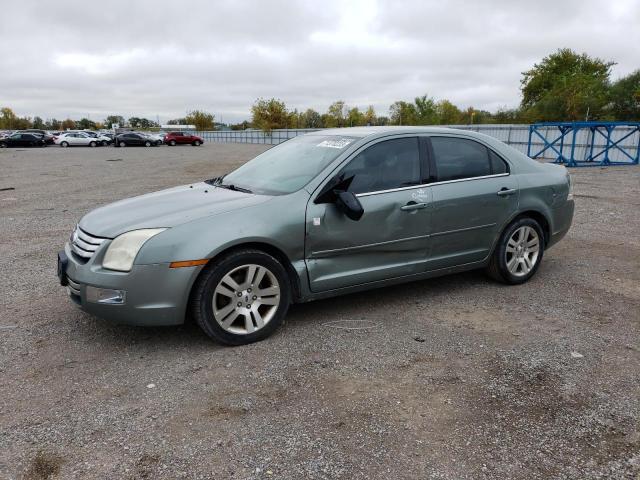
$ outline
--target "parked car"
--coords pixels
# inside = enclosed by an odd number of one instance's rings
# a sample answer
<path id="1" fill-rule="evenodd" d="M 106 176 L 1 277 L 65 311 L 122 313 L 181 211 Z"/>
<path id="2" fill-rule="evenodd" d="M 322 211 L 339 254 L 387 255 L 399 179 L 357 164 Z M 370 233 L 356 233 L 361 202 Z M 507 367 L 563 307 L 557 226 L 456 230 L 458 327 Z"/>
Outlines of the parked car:
<path id="1" fill-rule="evenodd" d="M 39 135 L 43 136 L 42 137 L 48 145 L 50 145 L 54 144 L 53 135 L 47 131 L 46 130 L 38 129 L 24 129 L 26 130 L 22 130 L 22 132 L 27 133 L 31 133 Z"/>
<path id="2" fill-rule="evenodd" d="M 128 132 L 128 133 L 119 134 L 115 138 L 115 145 L 120 147 L 133 146 L 144 146 L 148 147 L 160 145 L 158 144 L 162 143 L 141 133 Z"/>
<path id="3" fill-rule="evenodd" d="M 80 146 L 84 146 L 95 147 L 103 144 L 100 140 L 83 132 L 67 132 L 54 137 L 54 143 L 62 147 Z"/>
<path id="4" fill-rule="evenodd" d="M 112 143 L 113 139 L 112 138 L 108 136 L 98 132 L 90 131 L 85 130 L 85 131 L 80 132 L 96 139 L 101 145 L 106 146 Z"/>
<path id="5" fill-rule="evenodd" d="M 157 142 L 159 145 L 163 143 L 164 139 L 164 134 L 154 133 L 146 133 L 147 136 Z"/>
<path id="6" fill-rule="evenodd" d="M 171 146 L 189 144 L 189 145 L 198 146 L 202 145 L 204 142 L 201 137 L 184 132 L 174 131 L 166 134 L 164 138 L 164 143 Z"/>
<path id="7" fill-rule="evenodd" d="M 45 147 L 47 144 L 46 140 L 40 135 L 32 133 L 24 133 L 19 131 L 6 137 L 0 138 L 0 148 L 15 147 Z"/>
<path id="8" fill-rule="evenodd" d="M 86 311 L 117 322 L 144 325 L 181 324 L 188 311 L 207 334 L 217 341 L 235 345 L 258 341 L 271 334 L 282 323 L 290 304 L 474 269 L 485 269 L 492 278 L 510 285 L 523 284 L 537 272 L 545 251 L 562 239 L 571 226 L 574 208 L 571 177 L 563 166 L 536 162 L 496 139 L 475 132 L 429 127 L 363 127 L 320 131 L 300 136 L 274 147 L 225 176 L 123 200 L 91 211 L 81 219 L 57 260 L 60 282 L 68 286 L 72 301 Z"/>

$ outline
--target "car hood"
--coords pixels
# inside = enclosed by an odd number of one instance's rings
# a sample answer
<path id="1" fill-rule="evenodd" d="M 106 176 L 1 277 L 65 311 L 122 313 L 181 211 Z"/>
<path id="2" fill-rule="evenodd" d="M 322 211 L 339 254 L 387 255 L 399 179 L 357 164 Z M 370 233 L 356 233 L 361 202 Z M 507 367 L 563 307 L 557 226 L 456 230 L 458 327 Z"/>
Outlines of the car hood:
<path id="1" fill-rule="evenodd" d="M 119 201 L 91 211 L 80 220 L 79 225 L 86 232 L 99 237 L 113 238 L 128 231 L 147 228 L 173 227 L 193 220 L 255 205 L 268 201 L 272 197 L 244 193 L 213 186 L 204 182 L 195 184 L 180 186 Z"/>

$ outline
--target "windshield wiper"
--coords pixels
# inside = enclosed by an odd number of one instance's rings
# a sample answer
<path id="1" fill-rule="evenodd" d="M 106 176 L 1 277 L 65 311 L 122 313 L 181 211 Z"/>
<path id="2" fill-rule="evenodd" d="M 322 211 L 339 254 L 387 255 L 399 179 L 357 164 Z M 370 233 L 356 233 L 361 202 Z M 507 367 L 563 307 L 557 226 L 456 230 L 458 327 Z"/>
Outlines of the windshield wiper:
<path id="1" fill-rule="evenodd" d="M 237 186 L 233 184 L 228 184 L 218 183 L 214 185 L 216 186 L 227 189 L 231 190 L 246 193 L 254 193 L 249 189 Z"/>
<path id="2" fill-rule="evenodd" d="M 224 180 L 225 175 L 222 176 L 213 178 L 214 179 L 205 180 L 205 183 L 215 186 L 228 189 L 234 191 L 246 193 L 253 193 L 251 190 L 246 188 L 237 186 L 233 184 L 226 184 L 222 183 L 223 178 Z"/>

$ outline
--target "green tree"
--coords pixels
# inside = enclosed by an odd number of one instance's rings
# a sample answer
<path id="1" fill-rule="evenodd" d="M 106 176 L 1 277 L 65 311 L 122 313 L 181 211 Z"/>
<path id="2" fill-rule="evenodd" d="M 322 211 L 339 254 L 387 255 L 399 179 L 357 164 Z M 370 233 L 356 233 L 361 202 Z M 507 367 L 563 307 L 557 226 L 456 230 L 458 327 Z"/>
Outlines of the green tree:
<path id="1" fill-rule="evenodd" d="M 72 130 L 76 129 L 76 123 L 74 120 L 70 119 L 65 119 L 65 120 L 61 122 L 61 129 L 64 130 Z"/>
<path id="2" fill-rule="evenodd" d="M 538 64 L 534 64 L 533 68 L 523 73 L 521 88 L 523 96 L 521 106 L 526 112 L 526 116 L 533 121 L 571 121 L 602 118 L 608 99 L 608 93 L 610 69 L 615 63 L 602 60 L 598 58 L 592 58 L 585 54 L 578 54 L 570 49 L 561 49 L 546 57 Z"/>
<path id="3" fill-rule="evenodd" d="M 30 117 L 19 117 L 14 113 L 12 109 L 8 107 L 3 107 L 5 108 L 0 109 L 0 129 L 23 129 L 30 128 L 32 123 Z"/>
<path id="4" fill-rule="evenodd" d="M 346 110 L 346 106 L 344 101 L 340 100 L 335 102 L 329 106 L 326 115 L 327 115 L 325 123 L 325 126 L 330 128 L 341 127 L 345 127 Z"/>
<path id="5" fill-rule="evenodd" d="M 316 111 L 312 109 L 308 109 L 303 113 L 301 114 L 301 118 L 302 128 L 321 128 L 323 127 L 321 115 Z"/>
<path id="6" fill-rule="evenodd" d="M 39 129 L 45 129 L 45 123 L 41 117 L 37 116 L 36 115 L 33 119 L 32 124 L 32 128 Z"/>
<path id="7" fill-rule="evenodd" d="M 610 92 L 610 105 L 611 115 L 615 120 L 624 121 L 640 121 L 640 70 L 637 70 L 629 75 L 618 80 L 611 85 Z"/>
<path id="8" fill-rule="evenodd" d="M 96 128 L 96 123 L 87 118 L 83 118 L 76 122 L 76 128 L 84 130 L 95 130 Z"/>
<path id="9" fill-rule="evenodd" d="M 112 124 L 117 124 L 121 127 L 125 126 L 125 121 L 124 117 L 117 115 L 108 115 L 104 121 L 106 128 L 110 129 L 112 128 Z"/>
<path id="10" fill-rule="evenodd" d="M 213 130 L 215 118 L 213 114 L 206 112 L 198 110 L 195 110 L 188 112 L 188 113 L 185 119 L 187 125 L 195 125 L 197 131 Z"/>
<path id="11" fill-rule="evenodd" d="M 423 96 L 415 98 L 415 111 L 416 121 L 418 125 L 432 125 L 438 123 L 437 118 L 436 103 L 434 99 L 427 96 L 428 95 L 423 95 Z"/>
<path id="12" fill-rule="evenodd" d="M 367 109 L 364 114 L 364 125 L 371 126 L 375 126 L 377 123 L 377 119 L 375 110 L 372 104 Z"/>
<path id="13" fill-rule="evenodd" d="M 396 101 L 391 105 L 389 110 L 390 122 L 391 125 L 417 125 L 417 114 L 415 105 L 411 103 L 403 101 Z"/>
<path id="14" fill-rule="evenodd" d="M 456 106 L 448 100 L 444 99 L 437 102 L 435 106 L 436 110 L 438 123 L 441 125 L 453 125 L 461 123 L 461 113 L 458 107 Z"/>
<path id="15" fill-rule="evenodd" d="M 347 124 L 345 125 L 351 127 L 358 126 L 362 126 L 366 124 L 365 118 L 364 114 L 360 111 L 358 107 L 354 107 L 348 110 L 345 123 Z"/>
<path id="16" fill-rule="evenodd" d="M 275 98 L 267 100 L 260 98 L 259 97 L 251 108 L 252 114 L 252 124 L 254 128 L 258 128 L 266 132 L 276 129 L 287 128 L 289 119 L 285 103 Z"/>

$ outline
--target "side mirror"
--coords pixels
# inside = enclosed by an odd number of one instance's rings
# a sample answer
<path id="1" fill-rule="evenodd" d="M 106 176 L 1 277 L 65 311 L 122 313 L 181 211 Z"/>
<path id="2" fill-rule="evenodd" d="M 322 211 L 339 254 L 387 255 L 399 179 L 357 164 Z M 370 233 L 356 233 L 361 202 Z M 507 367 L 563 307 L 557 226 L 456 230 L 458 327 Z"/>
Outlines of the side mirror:
<path id="1" fill-rule="evenodd" d="M 342 191 L 336 191 L 336 197 L 335 204 L 337 208 L 349 218 L 352 220 L 357 221 L 362 217 L 364 210 L 357 197 L 352 192 Z"/>

